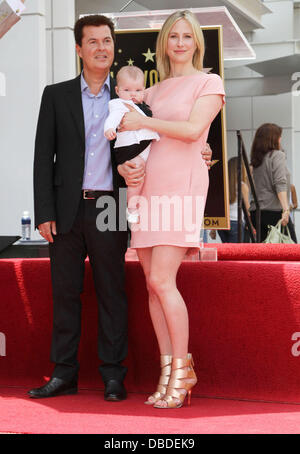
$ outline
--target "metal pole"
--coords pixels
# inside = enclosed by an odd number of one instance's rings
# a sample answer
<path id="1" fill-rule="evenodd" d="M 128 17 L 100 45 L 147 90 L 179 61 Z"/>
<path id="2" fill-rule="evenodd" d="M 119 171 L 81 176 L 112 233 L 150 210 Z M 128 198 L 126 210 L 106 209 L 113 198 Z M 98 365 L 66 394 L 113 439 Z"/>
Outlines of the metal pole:
<path id="1" fill-rule="evenodd" d="M 126 6 L 128 6 L 134 1 L 132 0 L 129 1 L 118 11 L 121 12 L 125 9 L 128 7 Z"/>
<path id="2" fill-rule="evenodd" d="M 238 243 L 241 243 L 242 239 L 242 193 L 241 189 L 242 179 L 242 145 L 240 131 L 237 131 L 238 141 L 238 160 L 237 173 L 237 177 L 238 207 Z"/>
<path id="3" fill-rule="evenodd" d="M 240 131 L 236 131 L 239 138 L 241 146 L 242 156 L 248 177 L 252 194 L 256 209 L 256 242 L 260 242 L 261 235 L 260 234 L 261 212 L 253 180 L 247 156 L 245 149 L 244 143 Z"/>
<path id="4" fill-rule="evenodd" d="M 259 243 L 260 243 L 261 239 L 261 211 L 258 207 L 256 210 L 256 242 Z"/>

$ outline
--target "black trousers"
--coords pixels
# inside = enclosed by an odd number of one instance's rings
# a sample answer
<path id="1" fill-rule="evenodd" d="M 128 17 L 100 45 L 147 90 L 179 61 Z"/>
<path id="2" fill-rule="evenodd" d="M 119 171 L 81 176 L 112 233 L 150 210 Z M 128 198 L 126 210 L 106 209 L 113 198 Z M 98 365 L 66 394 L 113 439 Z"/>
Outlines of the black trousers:
<path id="1" fill-rule="evenodd" d="M 281 211 L 277 211 L 261 210 L 261 242 L 263 242 L 267 236 L 269 230 L 268 226 L 271 225 L 275 226 L 280 219 L 281 219 L 282 213 Z M 292 240 L 297 244 L 297 240 L 294 225 L 290 218 L 287 226 L 288 226 Z M 255 211 L 251 211 L 251 220 L 254 227 L 256 228 L 256 209 Z"/>
<path id="2" fill-rule="evenodd" d="M 125 292 L 125 254 L 127 246 L 127 232 L 121 231 L 98 231 L 96 224 L 96 217 L 103 210 L 96 208 L 96 200 L 82 200 L 72 230 L 65 234 L 57 234 L 54 238 L 54 242 L 50 244 L 50 254 L 53 295 L 53 327 L 51 353 L 51 360 L 56 364 L 52 377 L 57 377 L 66 380 L 77 378 L 79 367 L 77 356 L 81 332 L 81 304 L 80 295 L 83 291 L 84 269 L 84 262 L 88 254 L 91 264 L 98 305 L 98 354 L 102 363 L 99 369 L 104 382 L 110 379 L 124 380 L 127 370 L 121 363 L 127 355 L 127 302 Z"/>

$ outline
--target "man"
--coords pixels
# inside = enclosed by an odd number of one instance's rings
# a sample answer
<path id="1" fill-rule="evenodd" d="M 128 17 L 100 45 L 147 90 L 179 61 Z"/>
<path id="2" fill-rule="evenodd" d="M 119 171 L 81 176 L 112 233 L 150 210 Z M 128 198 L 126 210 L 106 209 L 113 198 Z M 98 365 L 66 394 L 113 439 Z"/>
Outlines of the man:
<path id="1" fill-rule="evenodd" d="M 83 74 L 73 80 L 46 87 L 43 95 L 37 129 L 34 168 L 35 222 L 41 234 L 49 243 L 53 292 L 53 329 L 51 359 L 56 365 L 51 379 L 46 385 L 28 392 L 31 397 L 46 397 L 77 392 L 78 369 L 77 353 L 80 337 L 81 311 L 80 295 L 83 286 L 84 260 L 88 254 L 92 266 L 99 311 L 99 331 L 98 352 L 103 363 L 100 370 L 105 386 L 105 400 L 120 400 L 127 397 L 123 382 L 127 369 L 121 364 L 127 354 L 127 305 L 124 287 L 124 256 L 127 245 L 127 231 L 97 231 L 96 218 L 100 211 L 96 206 L 98 197 L 110 195 L 116 198 L 118 190 L 124 183 L 111 159 L 110 145 L 103 135 L 103 125 L 108 112 L 108 101 L 115 96 L 113 82 L 110 78 L 109 71 L 114 59 L 114 33 L 112 21 L 103 16 L 88 16 L 76 22 L 74 29 L 77 53 L 83 60 Z"/>
<path id="2" fill-rule="evenodd" d="M 125 184 L 117 169 L 109 143 L 103 133 L 104 122 L 108 114 L 108 101 L 115 96 L 114 83 L 108 74 L 114 59 L 114 47 L 115 37 L 113 24 L 110 19 L 100 15 L 82 17 L 76 22 L 74 30 L 77 52 L 83 63 L 83 73 L 72 80 L 46 87 L 42 98 L 36 136 L 34 170 L 35 221 L 40 233 L 49 243 L 53 292 L 53 326 L 51 360 L 56 364 L 51 379 L 46 385 L 29 391 L 30 397 L 39 398 L 76 393 L 79 367 L 77 354 L 80 337 L 81 313 L 80 294 L 83 288 L 84 260 L 88 254 L 91 263 L 98 303 L 98 353 L 102 363 L 99 369 L 105 385 L 104 398 L 110 401 L 118 401 L 127 397 L 123 382 L 127 370 L 122 364 L 127 354 L 127 306 L 124 281 L 124 258 L 127 245 L 127 231 L 109 230 L 101 231 L 97 229 L 96 219 L 101 210 L 96 205 L 98 197 L 111 196 L 118 202 L 118 190 Z M 127 162 L 118 168 L 128 185 L 137 185 L 144 177 L 144 169 L 131 167 L 131 163 Z"/>

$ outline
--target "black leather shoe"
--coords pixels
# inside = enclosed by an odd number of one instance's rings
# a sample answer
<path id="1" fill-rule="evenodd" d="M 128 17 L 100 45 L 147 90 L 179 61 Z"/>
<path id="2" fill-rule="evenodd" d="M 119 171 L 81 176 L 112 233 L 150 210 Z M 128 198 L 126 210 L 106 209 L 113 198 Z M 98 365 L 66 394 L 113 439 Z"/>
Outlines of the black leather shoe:
<path id="1" fill-rule="evenodd" d="M 120 401 L 126 399 L 127 395 L 126 390 L 122 382 L 119 381 L 114 379 L 110 379 L 112 380 L 108 380 L 105 384 L 105 388 L 104 399 L 108 401 Z"/>
<path id="2" fill-rule="evenodd" d="M 43 386 L 39 388 L 35 388 L 29 391 L 28 394 L 31 398 L 42 398 L 53 397 L 62 395 L 75 394 L 77 393 L 77 379 L 70 382 L 66 382 L 66 381 L 59 378 L 53 377 L 48 383 Z"/>

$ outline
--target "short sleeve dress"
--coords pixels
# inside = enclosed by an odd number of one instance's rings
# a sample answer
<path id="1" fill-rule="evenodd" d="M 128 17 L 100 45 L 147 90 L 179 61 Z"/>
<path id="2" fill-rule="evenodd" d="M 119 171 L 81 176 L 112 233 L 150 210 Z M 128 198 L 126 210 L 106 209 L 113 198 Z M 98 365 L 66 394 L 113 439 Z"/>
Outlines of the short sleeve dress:
<path id="1" fill-rule="evenodd" d="M 131 248 L 146 248 L 161 245 L 170 245 L 187 248 L 187 254 L 196 253 L 200 247 L 200 234 L 209 182 L 208 169 L 202 157 L 201 153 L 206 143 L 209 131 L 209 126 L 196 142 L 187 142 L 162 135 L 159 142 L 153 142 L 146 166 L 146 173 L 143 187 L 138 201 L 139 205 L 140 220 L 138 224 L 132 225 Z M 222 80 L 219 75 L 199 72 L 192 75 L 169 78 L 155 85 L 147 90 L 145 102 L 149 105 L 155 118 L 172 121 L 187 121 L 195 102 L 200 96 L 219 94 L 225 104 L 225 94 Z"/>

